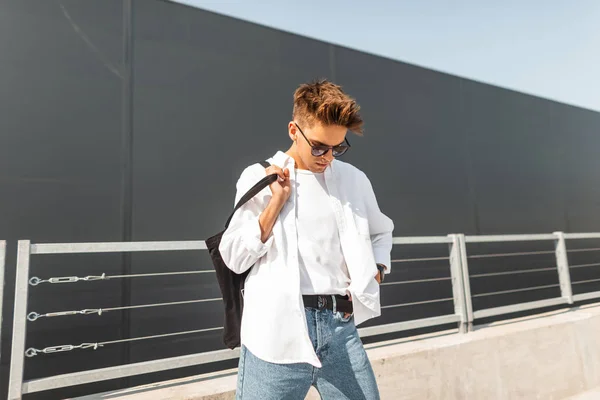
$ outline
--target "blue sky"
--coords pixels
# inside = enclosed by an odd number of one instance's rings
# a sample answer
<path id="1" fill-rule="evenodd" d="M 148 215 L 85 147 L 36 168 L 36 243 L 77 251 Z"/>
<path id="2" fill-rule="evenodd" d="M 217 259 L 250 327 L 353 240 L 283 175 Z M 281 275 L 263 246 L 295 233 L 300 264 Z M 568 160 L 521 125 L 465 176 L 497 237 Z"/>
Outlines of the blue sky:
<path id="1" fill-rule="evenodd" d="M 219 1 L 199 0 L 179 0 L 179 2 L 291 32 L 492 84 L 583 107 L 600 111 L 600 0 L 453 0 L 381 0 L 377 1 L 299 0 L 223 0 Z"/>

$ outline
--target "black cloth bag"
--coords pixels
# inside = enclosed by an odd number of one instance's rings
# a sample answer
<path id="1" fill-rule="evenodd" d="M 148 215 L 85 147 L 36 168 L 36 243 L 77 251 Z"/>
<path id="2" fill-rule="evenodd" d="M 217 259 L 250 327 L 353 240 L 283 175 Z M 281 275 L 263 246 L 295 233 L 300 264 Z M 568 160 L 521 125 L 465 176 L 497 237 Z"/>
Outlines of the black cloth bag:
<path id="1" fill-rule="evenodd" d="M 205 242 L 212 260 L 221 292 L 225 310 L 223 339 L 224 343 L 228 348 L 233 349 L 240 346 L 240 336 L 241 322 L 243 307 L 243 299 L 242 292 L 245 280 L 251 269 L 251 268 L 241 274 L 237 274 L 227 267 L 223 260 L 219 251 L 219 246 L 223 234 L 227 228 L 235 212 L 243 205 L 272 183 L 277 180 L 278 175 L 272 174 L 263 178 L 257 183 L 239 200 L 225 225 L 225 229 L 217 234 L 207 239 Z M 266 160 L 259 163 L 266 168 L 271 166 Z"/>

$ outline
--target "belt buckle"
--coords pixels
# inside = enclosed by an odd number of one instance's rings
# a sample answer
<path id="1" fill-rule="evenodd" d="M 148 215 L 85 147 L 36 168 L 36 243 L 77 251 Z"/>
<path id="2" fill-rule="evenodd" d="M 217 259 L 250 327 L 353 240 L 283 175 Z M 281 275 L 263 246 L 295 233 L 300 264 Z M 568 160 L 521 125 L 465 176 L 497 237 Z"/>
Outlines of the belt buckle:
<path id="1" fill-rule="evenodd" d="M 327 296 L 318 295 L 318 309 L 321 310 L 326 309 L 327 305 Z"/>

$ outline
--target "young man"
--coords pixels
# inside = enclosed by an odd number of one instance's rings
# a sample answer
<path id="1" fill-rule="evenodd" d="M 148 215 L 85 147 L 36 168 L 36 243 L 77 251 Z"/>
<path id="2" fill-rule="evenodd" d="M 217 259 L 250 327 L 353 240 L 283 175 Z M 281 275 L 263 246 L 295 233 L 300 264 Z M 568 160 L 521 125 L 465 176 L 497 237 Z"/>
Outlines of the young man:
<path id="1" fill-rule="evenodd" d="M 351 147 L 346 135 L 349 130 L 362 135 L 362 121 L 357 103 L 343 92 L 341 87 L 327 81 L 301 85 L 294 94 L 293 120 L 288 124 L 288 133 L 293 145 L 284 153 L 280 151 L 268 160 L 272 165 L 265 170 L 259 163 L 246 168 L 238 180 L 236 202 L 257 182 L 267 174 L 277 174 L 280 178 L 237 211 L 222 238 L 219 249 L 225 263 L 237 274 L 252 268 L 245 282 L 237 397 L 246 400 L 304 399 L 311 386 L 315 386 L 323 399 L 380 399 L 374 374 L 355 326 L 380 314 L 379 285 L 385 273 L 390 273 L 393 222 L 380 211 L 370 182 L 364 173 L 349 164 L 335 160 Z"/>

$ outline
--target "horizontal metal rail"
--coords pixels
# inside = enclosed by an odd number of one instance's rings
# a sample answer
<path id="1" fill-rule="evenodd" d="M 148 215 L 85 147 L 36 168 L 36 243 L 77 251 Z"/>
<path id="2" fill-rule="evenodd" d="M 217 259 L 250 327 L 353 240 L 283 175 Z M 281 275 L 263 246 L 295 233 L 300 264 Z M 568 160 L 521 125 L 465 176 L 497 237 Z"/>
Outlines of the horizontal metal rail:
<path id="1" fill-rule="evenodd" d="M 445 256 L 447 257 L 437 257 L 421 258 L 401 259 L 394 259 L 393 258 L 392 263 L 396 263 L 415 262 L 434 261 L 449 260 L 449 257 Z"/>
<path id="2" fill-rule="evenodd" d="M 592 292 L 585 293 L 579 294 L 577 294 L 573 296 L 575 301 L 583 301 L 593 299 L 600 298 L 600 291 L 596 291 Z"/>
<path id="3" fill-rule="evenodd" d="M 30 312 L 27 317 L 28 320 L 32 322 L 42 318 L 65 316 L 84 315 L 89 315 L 96 314 L 100 316 L 104 313 L 108 312 L 126 310 L 160 307 L 191 304 L 219 301 L 223 298 L 208 298 L 206 299 L 202 299 L 179 301 L 174 302 L 158 303 L 137 305 L 105 308 L 94 308 L 79 310 L 75 310 L 63 311 L 40 314 L 36 312 Z"/>
<path id="4" fill-rule="evenodd" d="M 600 282 L 600 279 L 589 279 L 591 280 L 587 280 L 572 282 L 573 285 L 579 284 L 583 284 L 596 282 Z"/>
<path id="5" fill-rule="evenodd" d="M 205 269 L 207 270 L 187 271 L 170 272 L 162 273 L 150 273 L 140 274 L 118 275 L 107 275 L 106 278 L 107 280 L 112 279 L 135 278 L 146 277 L 168 276 L 185 275 L 201 274 L 210 273 L 215 273 L 215 269 Z"/>
<path id="6" fill-rule="evenodd" d="M 562 298 L 554 298 L 550 299 L 505 306 L 486 309 L 482 310 L 474 311 L 474 318 L 483 318 L 500 315 L 524 311 L 546 307 L 548 307 L 567 303 L 567 300 Z"/>
<path id="7" fill-rule="evenodd" d="M 600 266 L 600 263 L 591 263 L 589 264 L 571 265 L 569 268 L 573 269 L 578 268 L 592 267 L 596 266 Z"/>
<path id="8" fill-rule="evenodd" d="M 393 244 L 400 244 L 404 245 L 417 244 L 448 244 L 453 242 L 449 237 L 445 236 L 424 236 L 422 237 L 397 237 L 393 238 Z"/>
<path id="9" fill-rule="evenodd" d="M 564 235 L 565 239 L 600 239 L 600 233 L 565 233 Z"/>
<path id="10" fill-rule="evenodd" d="M 381 283 L 381 286 L 396 285 L 406 284 L 423 283 L 427 282 L 444 281 L 448 281 L 452 279 L 451 277 L 444 277 L 440 278 L 430 278 L 426 279 L 410 280 L 406 281 L 388 282 Z"/>
<path id="11" fill-rule="evenodd" d="M 224 329 L 221 327 L 216 327 L 214 328 L 208 328 L 189 331 L 185 331 L 139 337 L 120 339 L 109 341 L 90 343 L 85 343 L 78 345 L 60 345 L 47 347 L 43 349 L 29 348 L 25 353 L 27 357 L 33 357 L 41 353 L 47 354 L 70 351 L 78 349 L 89 349 L 91 348 L 95 350 L 106 345 L 122 343 L 142 341 L 145 340 L 169 337 L 193 334 L 198 333 L 203 333 L 215 331 Z"/>
<path id="12" fill-rule="evenodd" d="M 365 337 L 397 332 L 421 328 L 447 324 L 458 322 L 460 321 L 460 316 L 456 315 L 446 315 L 448 316 L 443 316 L 407 321 L 375 326 L 357 329 L 361 337 Z"/>
<path id="13" fill-rule="evenodd" d="M 556 236 L 553 234 L 525 234 L 521 235 L 481 235 L 477 236 L 469 235 L 465 236 L 466 243 L 480 243 L 503 242 L 513 242 L 534 241 L 555 240 Z"/>
<path id="14" fill-rule="evenodd" d="M 481 254 L 469 255 L 468 258 L 470 259 L 493 258 L 503 257 L 518 256 L 532 255 L 549 254 L 555 254 L 555 251 L 531 251 L 529 252 L 523 252 L 505 253 L 485 254 Z"/>
<path id="15" fill-rule="evenodd" d="M 582 249 L 573 249 L 567 250 L 567 252 L 572 253 L 581 252 L 585 252 L 600 251 L 600 248 L 584 248 Z"/>
<path id="16" fill-rule="evenodd" d="M 551 284 L 553 285 L 548 285 L 532 287 L 516 289 L 500 291 L 484 293 L 472 295 L 472 297 L 481 297 L 492 296 L 502 294 L 507 294 L 527 291 L 544 289 L 556 287 L 560 287 L 560 285 L 558 284 Z"/>
<path id="17" fill-rule="evenodd" d="M 412 306 L 416 305 L 429 304 L 433 303 L 450 301 L 455 300 L 452 298 L 440 298 L 442 299 L 438 299 L 423 301 L 413 302 L 407 303 L 403 303 L 392 305 L 381 306 L 381 309 L 395 308 L 402 307 Z"/>
<path id="18" fill-rule="evenodd" d="M 83 371 L 27 381 L 23 383 L 23 393 L 34 393 L 54 389 L 132 376 L 210 363 L 238 358 L 239 356 L 239 349 L 231 350 L 227 349 L 176 357 L 130 364 L 92 370 Z"/>
<path id="19" fill-rule="evenodd" d="M 527 273 L 530 273 L 546 271 L 556 271 L 556 267 L 550 267 L 548 268 L 542 268 L 522 270 L 515 270 L 500 272 L 488 273 L 478 274 L 474 274 L 470 275 L 470 278 L 477 278 L 494 276 L 511 275 L 515 275 Z"/>
<path id="20" fill-rule="evenodd" d="M 207 248 L 204 241 L 157 241 L 155 242 L 115 242 L 83 243 L 65 243 L 31 244 L 31 254 L 65 254 L 88 253 L 137 252 L 166 251 L 199 250 L 206 250 Z"/>
<path id="21" fill-rule="evenodd" d="M 107 275 L 104 273 L 100 275 L 91 275 L 83 277 L 74 276 L 52 277 L 48 279 L 42 279 L 35 277 L 30 278 L 29 283 L 32 286 L 36 286 L 43 283 L 57 284 L 82 282 L 103 281 L 114 279 L 149 277 L 187 275 L 211 273 L 215 273 L 214 269 L 210 270 L 190 271 L 185 271 L 162 273 L 131 274 L 125 275 Z"/>

